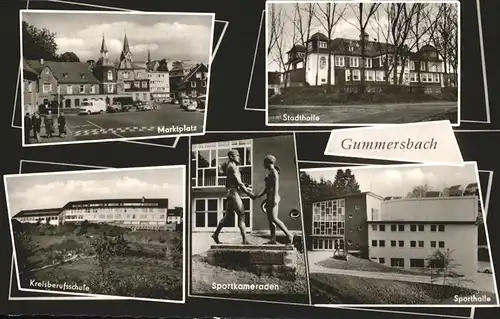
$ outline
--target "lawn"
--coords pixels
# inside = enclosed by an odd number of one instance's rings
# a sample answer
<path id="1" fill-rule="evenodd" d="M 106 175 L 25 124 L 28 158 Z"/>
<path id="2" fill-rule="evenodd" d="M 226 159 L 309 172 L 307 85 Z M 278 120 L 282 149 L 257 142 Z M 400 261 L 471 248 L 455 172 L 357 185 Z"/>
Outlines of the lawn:
<path id="1" fill-rule="evenodd" d="M 451 286 L 447 286 L 424 283 L 407 282 L 392 280 L 368 278 L 344 275 L 312 273 L 310 279 L 312 302 L 314 304 L 347 304 L 351 305 L 360 304 L 402 304 L 407 305 L 426 304 L 457 305 L 454 301 L 454 296 L 471 296 L 473 295 L 480 296 L 486 295 L 492 299 L 488 304 L 495 304 L 496 301 L 494 293 L 476 291 L 471 289 Z"/>
<path id="2" fill-rule="evenodd" d="M 339 260 L 332 257 L 321 261 L 315 264 L 326 268 L 341 269 L 362 271 L 375 272 L 393 273 L 406 274 L 428 276 L 430 275 L 422 272 L 402 269 L 387 266 L 368 260 L 349 255 L 348 261 Z"/>
<path id="3" fill-rule="evenodd" d="M 456 110 L 451 110 L 444 112 L 431 116 L 424 120 L 425 121 L 433 121 L 448 120 L 452 123 L 457 123 L 458 121 L 458 109 L 454 109 Z"/>
<path id="4" fill-rule="evenodd" d="M 298 259 L 296 279 L 292 281 L 280 279 L 273 276 L 264 275 L 259 276 L 250 272 L 229 269 L 208 264 L 205 260 L 205 256 L 196 255 L 192 256 L 191 263 L 191 293 L 195 295 L 218 296 L 224 295 L 230 297 L 242 299 L 274 301 L 293 303 L 309 303 L 308 286 L 306 271 L 305 258 L 304 254 L 298 252 Z M 253 291 L 234 289 L 223 289 L 217 290 L 212 287 L 213 283 L 218 284 L 233 284 L 277 285 L 278 289 L 273 291 L 267 290 L 253 290 Z M 249 235 L 248 240 L 253 244 L 262 244 L 270 239 L 264 237 Z"/>

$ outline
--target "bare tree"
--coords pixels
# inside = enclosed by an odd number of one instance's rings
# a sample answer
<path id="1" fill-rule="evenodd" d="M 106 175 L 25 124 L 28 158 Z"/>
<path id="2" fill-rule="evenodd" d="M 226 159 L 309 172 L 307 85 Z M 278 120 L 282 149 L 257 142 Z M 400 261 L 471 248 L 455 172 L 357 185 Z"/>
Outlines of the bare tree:
<path id="1" fill-rule="evenodd" d="M 381 55 L 389 55 L 389 50 L 393 47 L 389 44 L 391 35 L 389 27 L 390 23 L 389 6 L 387 5 L 383 5 L 383 11 L 381 7 L 376 12 L 373 17 L 370 24 L 372 29 L 376 35 L 375 44 L 375 48 L 379 56 L 379 66 L 384 68 L 385 75 L 384 79 L 385 83 L 389 83 L 389 79 L 388 75 L 392 70 L 393 64 L 389 64 L 387 59 L 383 59 Z"/>
<path id="2" fill-rule="evenodd" d="M 346 7 L 342 5 L 342 9 L 337 12 L 338 5 L 340 4 L 329 2 L 323 5 L 319 4 L 320 3 L 316 4 L 317 10 L 315 11 L 317 19 L 322 26 L 325 31 L 326 35 L 328 39 L 327 46 L 328 52 L 327 69 L 328 67 L 327 80 L 328 88 L 330 91 L 332 82 L 331 65 L 332 61 L 331 60 L 332 56 L 331 47 L 331 41 L 333 34 L 333 32 L 340 19 L 344 17 L 344 14 L 346 10 Z M 316 75 L 316 85 L 318 85 L 318 75 Z"/>
<path id="3" fill-rule="evenodd" d="M 271 4 L 270 9 L 268 15 L 268 45 L 267 54 L 269 55 L 274 48 L 282 30 L 283 24 L 282 18 L 283 16 L 283 9 L 275 4 Z"/>
<path id="4" fill-rule="evenodd" d="M 299 44 L 303 46 L 306 50 L 303 59 L 303 63 L 304 71 L 308 70 L 307 69 L 307 63 L 308 53 L 307 44 L 310 37 L 312 21 L 315 16 L 315 3 L 307 3 L 303 4 L 297 3 L 295 5 L 296 19 L 294 19 L 294 26 L 298 35 Z"/>
<path id="5" fill-rule="evenodd" d="M 351 8 L 356 18 L 356 27 L 360 32 L 361 61 L 360 62 L 361 70 L 360 75 L 361 79 L 360 92 L 363 93 L 365 92 L 365 77 L 366 43 L 366 30 L 371 20 L 377 11 L 381 4 L 377 3 L 364 4 L 362 1 L 361 3 L 350 5 Z"/>

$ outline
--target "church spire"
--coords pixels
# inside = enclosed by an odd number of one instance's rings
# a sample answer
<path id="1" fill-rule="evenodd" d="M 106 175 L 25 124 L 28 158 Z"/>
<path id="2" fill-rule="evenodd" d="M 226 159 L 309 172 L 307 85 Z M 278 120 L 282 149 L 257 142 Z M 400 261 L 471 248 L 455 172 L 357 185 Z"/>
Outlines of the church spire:
<path id="1" fill-rule="evenodd" d="M 151 62 L 151 58 L 150 49 L 148 48 L 147 62 L 149 62 L 147 63 Z"/>
<path id="2" fill-rule="evenodd" d="M 104 34 L 103 33 L 101 47 L 100 52 L 101 54 L 105 54 L 109 52 L 108 51 L 105 40 Z"/>
<path id="3" fill-rule="evenodd" d="M 126 34 L 125 32 L 123 44 L 123 48 L 121 53 L 120 60 L 121 61 L 125 59 L 132 60 L 132 53 L 131 53 L 129 44 L 128 39 Z"/>

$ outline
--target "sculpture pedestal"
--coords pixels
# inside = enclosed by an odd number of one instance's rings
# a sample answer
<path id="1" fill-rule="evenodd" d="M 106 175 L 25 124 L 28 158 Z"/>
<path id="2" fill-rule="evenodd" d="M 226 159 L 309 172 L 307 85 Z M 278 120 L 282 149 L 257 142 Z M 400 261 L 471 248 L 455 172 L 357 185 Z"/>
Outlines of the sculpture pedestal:
<path id="1" fill-rule="evenodd" d="M 232 244 L 219 244 L 210 246 L 212 247 L 207 251 L 207 262 L 213 265 L 231 269 L 248 271 L 260 275 L 268 275 L 287 280 L 295 280 L 296 276 L 297 260 L 297 252 L 293 245 L 254 245 Z"/>

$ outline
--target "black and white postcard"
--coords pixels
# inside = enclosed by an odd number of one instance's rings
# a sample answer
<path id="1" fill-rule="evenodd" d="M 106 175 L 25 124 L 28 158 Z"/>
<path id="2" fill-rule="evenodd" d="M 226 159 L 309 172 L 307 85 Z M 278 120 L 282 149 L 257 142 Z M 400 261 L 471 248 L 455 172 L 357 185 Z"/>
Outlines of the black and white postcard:
<path id="1" fill-rule="evenodd" d="M 312 304 L 369 306 L 384 305 L 425 305 L 462 307 L 498 305 L 497 289 L 479 186 L 479 177 L 475 163 L 467 163 L 463 167 L 413 164 L 336 168 L 304 169 L 300 171 L 301 187 L 312 300 Z"/>
<path id="2" fill-rule="evenodd" d="M 79 143 L 183 135 L 204 134 L 214 33 L 215 15 L 210 13 L 170 13 L 132 12 L 21 10 L 20 14 L 21 26 L 22 80 L 23 146 Z"/>
<path id="3" fill-rule="evenodd" d="M 268 1 L 266 5 L 267 87 L 267 125 L 345 126 L 407 123 L 438 120 L 449 120 L 454 125 L 459 125 L 460 57 L 460 2 L 456 1 L 399 1 L 362 2 L 356 1 L 310 1 L 302 2 Z"/>
<path id="4" fill-rule="evenodd" d="M 184 302 L 184 248 L 185 166 L 161 166 L 149 168 L 118 169 L 9 175 L 4 177 L 18 284 L 20 291 L 49 292 L 61 295 L 135 298 L 141 300 L 150 300 L 179 303 Z"/>

